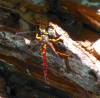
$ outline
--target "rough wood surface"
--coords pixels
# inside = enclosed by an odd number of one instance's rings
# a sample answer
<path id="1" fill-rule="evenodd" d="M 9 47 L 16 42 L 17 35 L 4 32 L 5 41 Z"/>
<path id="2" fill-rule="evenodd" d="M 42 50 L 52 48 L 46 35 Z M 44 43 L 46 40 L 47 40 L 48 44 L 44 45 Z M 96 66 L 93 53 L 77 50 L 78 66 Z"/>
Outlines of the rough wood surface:
<path id="1" fill-rule="evenodd" d="M 48 57 L 49 69 L 49 74 L 48 78 L 49 78 L 47 82 L 44 80 L 43 72 L 42 59 L 38 52 L 39 47 L 36 45 L 35 47 L 37 50 L 38 51 L 34 50 L 34 46 L 32 52 L 34 53 L 32 53 L 28 50 L 22 37 L 13 35 L 8 33 L 3 34 L 1 31 L 1 38 L 2 38 L 0 41 L 1 46 L 0 49 L 0 58 L 4 60 L 5 60 L 11 64 L 15 65 L 20 71 L 24 73 L 28 68 L 29 72 L 28 74 L 31 75 L 37 79 L 44 82 L 49 85 L 59 89 L 65 92 L 68 92 L 73 95 L 73 91 L 77 97 L 80 96 L 86 97 L 90 94 L 88 93 L 91 92 L 99 93 L 99 89 L 97 85 L 96 84 L 99 78 L 98 73 L 96 73 L 97 69 L 93 67 L 92 66 L 97 66 L 90 61 L 90 65 L 89 63 L 88 60 L 90 60 L 91 59 L 87 56 L 89 56 L 92 54 L 87 55 L 89 54 L 84 50 L 82 50 L 81 51 L 80 46 L 75 45 L 75 41 L 74 43 L 70 38 L 66 38 L 64 39 L 65 44 L 68 49 L 67 51 L 66 49 L 66 53 L 68 52 L 69 57 L 68 59 L 60 57 L 56 57 L 56 59 L 54 55 L 52 58 L 52 52 L 48 51 L 49 55 Z M 79 52 L 84 54 L 85 57 L 84 57 L 86 61 L 82 64 L 81 62 L 83 62 L 81 58 L 81 53 L 79 57 L 78 58 Z M 94 71 L 92 71 L 94 75 L 89 74 L 89 70 L 91 72 L 92 69 Z M 68 66 L 71 67 L 71 72 L 70 69 L 68 73 L 67 69 L 68 70 Z M 70 42 L 66 44 L 67 39 L 68 40 L 70 40 Z M 70 66 L 65 64 L 69 64 L 65 62 L 69 62 Z M 73 49 L 73 46 L 76 49 L 72 50 L 69 49 Z M 71 48 L 70 47 L 71 43 L 73 43 Z M 2 37 L 4 36 L 2 35 L 6 35 L 3 39 Z M 57 62 L 58 59 L 61 62 Z M 78 55 L 77 52 L 77 48 L 78 50 Z M 85 66 L 84 63 L 87 63 Z M 77 86 L 80 85 L 81 87 Z M 76 61 L 77 61 L 77 65 L 76 62 Z M 15 40 L 16 38 L 16 42 Z M 91 67 L 91 63 L 92 65 Z M 78 78 L 78 82 L 77 80 Z M 38 61 L 40 62 L 37 62 Z M 99 73 L 99 70 L 98 71 Z M 91 84 L 93 85 L 90 85 Z"/>
<path id="2" fill-rule="evenodd" d="M 61 39 L 63 40 L 63 43 L 59 43 L 55 44 L 55 47 L 58 52 L 59 50 L 59 56 L 56 56 L 53 52 L 51 48 L 47 48 L 47 55 L 49 67 L 49 70 L 48 81 L 44 81 L 43 70 L 42 57 L 39 53 L 40 45 L 37 40 L 34 39 L 35 33 L 31 32 L 28 32 L 25 36 L 25 32 L 21 35 L 15 34 L 16 32 L 18 33 L 17 29 L 18 25 L 17 27 L 12 27 L 9 23 L 7 26 L 7 19 L 4 21 L 6 21 L 4 25 L 3 26 L 1 22 L 0 33 L 0 59 L 6 61 L 6 63 L 12 64 L 11 66 L 18 69 L 19 72 L 25 73 L 29 75 L 29 77 L 31 77 L 48 85 L 64 92 L 68 93 L 73 96 L 84 98 L 96 98 L 96 94 L 100 94 L 100 57 L 96 55 L 94 55 L 94 51 L 91 52 L 92 46 L 92 45 L 96 40 L 100 39 L 100 37 L 97 33 L 92 31 L 92 30 L 81 28 L 82 29 L 79 33 L 68 32 L 63 29 L 64 28 L 59 27 L 66 22 L 62 22 L 62 21 L 64 17 L 65 20 L 65 16 L 61 17 L 66 14 L 67 15 L 65 12 L 63 15 L 62 9 L 60 12 L 57 7 L 57 9 L 54 9 L 58 12 L 51 11 L 50 15 L 51 14 L 55 15 L 57 18 L 55 19 L 62 20 L 58 23 L 63 23 L 58 25 L 53 23 L 49 20 L 47 16 L 44 15 L 45 11 L 44 10 L 40 11 L 34 11 L 34 5 L 28 6 L 30 5 L 29 3 L 25 5 L 25 9 L 21 7 L 17 8 L 15 6 L 14 12 L 13 11 L 11 5 L 16 2 L 7 2 L 7 0 L 4 1 L 2 0 L 0 7 L 3 8 L 7 10 L 6 12 L 16 13 L 16 12 L 20 14 L 23 21 L 19 22 L 18 24 L 22 23 L 23 27 L 21 26 L 22 30 L 30 30 L 30 24 L 35 24 L 41 22 L 41 23 L 47 25 L 50 21 L 50 25 L 52 25 L 55 29 L 57 33 L 61 35 Z M 64 4 L 65 1 L 60 0 L 61 7 L 62 6 L 67 6 L 71 12 L 71 15 L 74 15 L 75 15 L 74 19 L 72 16 L 71 17 L 69 21 L 67 19 L 66 23 L 69 24 L 71 19 L 73 23 L 69 26 L 75 32 L 77 32 L 77 29 L 80 24 L 78 25 L 75 24 L 73 27 L 74 22 L 76 22 L 75 17 L 78 17 L 81 21 L 81 16 L 82 14 L 83 23 L 87 23 L 89 22 L 92 26 L 96 25 L 97 29 L 96 29 L 98 32 L 98 25 L 90 20 L 97 21 L 99 25 L 99 16 L 94 14 L 94 11 L 90 10 L 87 10 L 91 13 L 87 13 L 86 9 L 89 9 L 87 8 L 77 6 L 75 10 L 72 6 L 75 3 L 67 3 L 67 2 Z M 31 42 L 30 47 L 26 44 L 24 38 L 28 38 Z M 31 13 L 27 13 L 26 9 L 27 10 L 32 10 L 32 12 Z M 93 20 L 92 15 L 96 16 L 95 20 Z M 12 17 L 10 13 L 8 16 Z M 39 13 L 43 11 L 43 14 Z M 30 23 L 28 24 L 28 26 L 26 22 Z M 53 8 L 55 7 L 51 7 L 51 9 Z M 91 17 L 91 19 L 89 18 L 87 17 Z M 41 8 L 38 7 L 40 10 Z M 60 13 L 61 15 L 58 14 Z"/>
<path id="3" fill-rule="evenodd" d="M 69 10 L 76 18 L 77 16 L 77 20 L 78 18 L 80 22 L 81 21 L 86 24 L 88 24 L 98 31 L 99 33 L 100 31 L 100 16 L 98 13 L 97 15 L 97 10 L 94 10 L 90 8 L 80 5 L 79 4 L 69 0 L 59 0 L 59 5 L 61 5 L 64 9 Z"/>

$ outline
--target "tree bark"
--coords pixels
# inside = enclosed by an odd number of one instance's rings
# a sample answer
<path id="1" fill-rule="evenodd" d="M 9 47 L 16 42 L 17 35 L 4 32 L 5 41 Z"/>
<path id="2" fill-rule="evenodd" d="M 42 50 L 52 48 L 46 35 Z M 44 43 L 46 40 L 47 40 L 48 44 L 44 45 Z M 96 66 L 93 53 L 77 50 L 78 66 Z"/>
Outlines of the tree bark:
<path id="1" fill-rule="evenodd" d="M 76 33 L 73 33 L 72 36 L 68 32 L 64 30 L 60 27 L 62 25 L 57 25 L 51 22 L 47 17 L 48 16 L 44 16 L 45 10 L 41 9 L 41 7 L 35 6 L 30 3 L 25 2 L 25 4 L 22 3 L 24 2 L 18 2 L 21 4 L 19 8 L 16 8 L 14 5 L 12 8 L 11 6 L 13 3 L 16 4 L 15 2 L 11 2 L 9 3 L 5 0 L 5 3 L 4 1 L 0 2 L 2 7 L 3 3 L 5 6 L 3 7 L 7 7 L 6 9 L 9 13 L 9 9 L 11 12 L 15 11 L 21 15 L 21 18 L 30 24 L 36 24 L 38 20 L 37 16 L 41 17 L 42 16 L 44 17 L 39 20 L 41 20 L 43 24 L 46 18 L 48 23 L 49 21 L 59 35 L 61 35 L 61 39 L 63 40 L 63 43 L 60 43 L 54 44 L 55 48 L 59 55 L 55 55 L 50 47 L 47 50 L 47 56 L 49 68 L 48 77 L 48 81 L 45 81 L 43 73 L 43 63 L 42 56 L 43 55 L 39 54 L 40 46 L 39 48 L 40 45 L 37 40 L 32 38 L 35 36 L 35 33 L 29 32 L 24 36 L 24 34 L 20 35 L 16 34 L 18 28 L 14 27 L 13 29 L 11 25 L 7 26 L 9 25 L 5 24 L 9 22 L 5 22 L 4 27 L 1 22 L 0 33 L 0 59 L 10 64 L 10 66 L 15 68 L 20 73 L 27 74 L 29 78 L 30 77 L 34 79 L 44 83 L 46 86 L 50 86 L 52 89 L 52 87 L 69 94 L 70 95 L 79 98 L 96 98 L 97 94 L 100 94 L 100 60 L 97 58 L 100 58 L 100 57 L 95 56 L 94 53 L 91 53 L 92 45 L 92 43 L 99 39 L 100 37 L 99 35 L 94 32 L 90 31 L 92 30 L 85 29 L 79 34 L 77 34 L 77 41 L 73 39 L 73 36 L 76 36 Z M 95 27 L 98 32 L 100 23 L 100 16 L 96 15 L 94 11 L 85 7 L 81 6 L 78 5 L 68 1 L 65 4 L 65 0 L 59 0 L 59 4 L 57 8 L 57 14 L 54 10 L 52 15 L 58 15 L 60 11 L 61 15 L 57 18 L 62 18 L 61 16 L 63 12 L 62 11 L 61 9 L 59 12 L 59 7 L 68 7 L 69 11 L 71 11 L 72 15 L 75 15 L 75 18 L 79 20 L 77 21 L 82 21 L 82 23 L 86 23 L 93 27 L 95 26 Z M 26 44 L 24 38 L 27 38 L 31 41 L 31 44 L 29 45 Z M 32 12 L 27 11 L 27 10 L 31 10 Z M 14 11 L 11 9 L 14 7 Z M 27 34 L 29 34 L 28 38 L 27 36 Z M 73 7 L 76 5 L 76 8 Z M 94 15 L 95 21 L 93 18 Z M 32 13 L 36 13 L 35 15 Z M 52 9 L 53 7 L 49 8 Z M 37 8 L 37 10 L 34 9 Z M 86 33 L 89 32 L 88 34 Z"/>
<path id="2" fill-rule="evenodd" d="M 89 25 L 99 32 L 100 32 L 100 16 L 98 13 L 97 15 L 97 10 L 94 10 L 90 8 L 86 7 L 82 5 L 79 5 L 79 4 L 69 0 L 59 0 L 59 6 L 63 7 L 65 9 L 66 7 L 67 10 L 65 11 L 69 10 L 70 12 L 71 14 L 72 12 L 72 16 L 73 15 L 80 21 L 84 23 Z"/>

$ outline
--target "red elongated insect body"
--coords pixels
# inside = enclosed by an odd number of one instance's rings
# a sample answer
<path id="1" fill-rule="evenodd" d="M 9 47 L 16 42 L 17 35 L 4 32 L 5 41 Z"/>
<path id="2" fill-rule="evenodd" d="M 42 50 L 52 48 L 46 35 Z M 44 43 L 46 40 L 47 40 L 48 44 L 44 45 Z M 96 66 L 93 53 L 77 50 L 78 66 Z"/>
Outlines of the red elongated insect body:
<path id="1" fill-rule="evenodd" d="M 46 81 L 48 78 L 48 65 L 47 60 L 46 51 L 47 47 L 45 47 L 45 49 L 44 47 L 42 51 L 43 57 L 43 67 L 44 77 Z"/>

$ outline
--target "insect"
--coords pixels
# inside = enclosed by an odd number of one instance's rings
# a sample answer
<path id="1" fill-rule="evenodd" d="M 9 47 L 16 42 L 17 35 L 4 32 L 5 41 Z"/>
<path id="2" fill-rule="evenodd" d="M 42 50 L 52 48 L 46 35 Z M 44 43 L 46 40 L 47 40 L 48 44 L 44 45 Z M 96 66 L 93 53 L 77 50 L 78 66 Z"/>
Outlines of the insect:
<path id="1" fill-rule="evenodd" d="M 47 54 L 46 56 L 47 51 L 46 51 L 49 46 L 51 48 L 57 57 L 58 56 L 59 56 L 63 58 L 64 57 L 65 57 L 67 56 L 63 53 L 56 50 L 54 46 L 55 43 L 62 42 L 63 44 L 63 40 L 60 38 L 60 34 L 59 36 L 56 31 L 52 26 L 48 26 L 47 28 L 47 26 L 43 26 L 43 24 L 41 27 L 41 24 L 38 28 L 38 30 L 36 30 L 35 34 L 35 38 L 40 44 L 40 50 L 39 48 L 40 52 L 40 55 L 42 55 L 43 65 L 43 71 L 45 80 L 48 80 L 48 63 Z M 30 73 L 29 69 L 27 72 L 30 74 Z"/>
<path id="2" fill-rule="evenodd" d="M 50 27 L 49 26 L 46 30 L 44 27 L 40 27 L 39 30 L 41 32 L 37 33 L 36 34 L 36 38 L 41 44 L 40 53 L 42 54 L 43 58 L 44 74 L 45 80 L 49 79 L 48 78 L 48 66 L 46 54 L 47 47 L 50 46 L 50 47 L 54 52 L 57 56 L 58 54 L 55 49 L 53 45 L 53 43 L 57 43 L 57 42 L 61 41 L 60 37 L 55 37 L 57 38 L 53 37 L 53 34 L 57 33 L 52 29 L 54 28 Z M 51 37 L 51 38 L 50 39 L 50 37 Z"/>

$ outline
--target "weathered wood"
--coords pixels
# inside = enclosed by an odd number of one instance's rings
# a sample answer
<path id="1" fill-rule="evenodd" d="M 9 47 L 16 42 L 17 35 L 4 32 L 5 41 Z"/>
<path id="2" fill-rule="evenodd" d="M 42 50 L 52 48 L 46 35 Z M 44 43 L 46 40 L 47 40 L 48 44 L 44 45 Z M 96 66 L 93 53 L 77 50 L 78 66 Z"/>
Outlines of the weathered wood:
<path id="1" fill-rule="evenodd" d="M 57 10 L 61 7 L 63 7 L 66 11 L 70 11 L 70 14 L 71 12 L 73 16 L 77 18 L 77 20 L 82 22 L 83 23 L 87 24 L 94 28 L 96 31 L 100 32 L 100 15 L 97 14 L 96 10 L 94 10 L 90 8 L 86 7 L 82 5 L 80 5 L 72 1 L 68 0 L 59 0 L 57 4 L 58 4 L 56 9 L 56 7 L 55 6 L 55 10 Z M 40 6 L 32 4 L 29 2 L 22 0 L 20 2 L 14 2 L 11 1 L 9 2 L 5 0 L 6 1 L 1 1 L 1 5 L 0 6 L 2 7 L 9 8 L 7 9 L 12 10 L 20 14 L 22 18 L 28 22 L 33 24 L 34 22 L 35 17 L 33 13 L 42 13 L 42 14 L 47 12 L 48 10 L 48 6 L 49 6 L 47 2 L 44 0 L 44 6 Z M 19 7 L 16 7 L 16 4 L 18 3 L 19 5 Z M 13 7 L 11 6 L 12 4 L 13 6 Z M 54 6 L 56 5 L 51 5 Z M 75 5 L 75 9 L 74 7 Z"/>
<path id="2" fill-rule="evenodd" d="M 100 32 L 100 15 L 97 14 L 97 11 L 90 8 L 86 7 L 82 5 L 78 5 L 80 4 L 73 2 L 75 1 L 65 0 L 59 0 L 59 5 L 63 7 L 66 11 L 69 10 L 70 12 L 71 13 L 80 21 L 86 24 L 88 24 L 92 27 L 99 32 Z"/>
<path id="3" fill-rule="evenodd" d="M 7 31 L 8 33 L 8 31 L 14 33 L 16 32 L 16 29 L 9 27 L 2 25 L 0 25 L 0 31 L 5 31 L 3 32 Z"/>
<path id="4" fill-rule="evenodd" d="M 50 71 L 49 72 L 49 80 L 47 81 L 45 81 L 43 77 L 44 77 L 42 71 L 42 69 L 38 67 L 41 67 L 39 66 L 34 66 L 34 64 L 31 65 L 31 64 L 30 62 L 24 63 L 16 58 L 0 54 L 0 59 L 4 60 L 9 63 L 14 65 L 14 67 L 15 65 L 17 69 L 18 67 L 19 72 L 24 73 L 25 73 L 26 69 L 27 69 L 26 65 L 29 64 L 34 68 L 31 68 L 35 70 L 31 72 L 33 78 L 34 76 L 34 79 L 38 79 L 37 80 L 45 83 L 45 85 L 49 85 L 50 86 L 58 89 L 59 90 L 63 91 L 67 93 L 69 93 L 69 95 L 74 96 L 78 96 L 76 97 L 80 98 L 81 95 L 82 97 L 83 98 L 85 98 L 83 97 L 87 98 L 90 96 L 92 97 L 91 92 L 89 95 L 89 92 L 84 90 L 84 89 L 80 87 L 76 84 L 75 84 L 68 79 L 66 77 L 66 79 L 63 77 L 59 75 L 60 76 L 58 76 L 54 74 Z"/>
<path id="5" fill-rule="evenodd" d="M 89 31 L 89 34 L 87 34 L 88 30 L 85 30 L 77 37 L 81 39 L 79 42 L 75 41 L 69 37 L 68 33 L 58 26 L 54 24 L 52 24 L 58 34 L 60 34 L 63 41 L 64 41 L 63 45 L 61 43 L 59 44 L 61 45 L 57 44 L 55 46 L 58 51 L 59 56 L 55 56 L 51 49 L 47 52 L 50 55 L 47 55 L 48 59 L 49 69 L 48 81 L 44 80 L 43 72 L 42 59 L 41 55 L 38 53 L 40 44 L 36 44 L 36 40 L 35 42 L 30 36 L 28 40 L 32 40 L 32 41 L 32 45 L 33 49 L 30 49 L 26 44 L 24 40 L 24 36 L 16 35 L 12 35 L 15 33 L 16 29 L 9 28 L 8 26 L 4 26 L 0 28 L 1 29 L 0 36 L 0 59 L 4 60 L 10 64 L 12 64 L 17 68 L 19 72 L 26 73 L 31 77 L 38 80 L 43 82 L 47 85 L 54 87 L 60 90 L 68 93 L 73 96 L 84 98 L 95 98 L 95 94 L 98 93 L 99 95 L 100 91 L 100 86 L 99 88 L 100 82 L 100 71 L 99 66 L 100 62 L 96 56 L 93 55 L 95 54 L 90 53 L 91 43 L 95 42 L 96 40 L 100 38 L 99 35 L 98 35 L 93 32 Z M 73 15 L 79 20 L 83 23 L 89 23 L 93 28 L 96 24 L 97 29 L 95 30 L 99 30 L 99 26 L 100 18 L 98 15 L 94 14 L 96 12 L 92 10 L 87 8 L 73 3 L 68 1 L 68 3 L 63 0 L 59 0 L 59 6 L 64 6 L 65 8 L 67 7 L 72 14 Z M 43 17 L 45 18 L 40 18 L 41 16 L 41 12 L 45 13 L 45 11 L 40 9 L 41 7 L 37 8 L 40 10 L 34 10 L 35 6 L 26 2 L 24 6 L 23 1 L 20 6 L 22 7 L 11 9 L 14 8 L 7 5 L 17 4 L 13 2 L 10 2 L 10 3 L 5 0 L 5 2 L 0 2 L 5 5 L 4 7 L 8 8 L 9 11 L 15 11 L 21 15 L 23 19 L 29 23 L 33 24 L 35 18 L 36 23 L 38 23 L 38 19 L 36 15 L 33 15 L 33 12 L 38 13 L 40 21 L 41 21 L 42 25 L 46 16 Z M 89 40 L 89 47 L 84 45 L 83 39 L 84 40 Z M 7 33 L 2 34 L 2 31 L 7 31 L 14 32 L 13 34 Z M 30 12 L 26 10 L 32 10 L 32 13 L 27 13 Z M 73 7 L 76 5 L 76 9 Z M 94 16 L 95 20 L 94 22 L 93 18 Z M 63 46 L 65 50 L 62 49 Z M 88 9 L 89 13 L 87 11 Z M 47 19 L 46 20 L 49 22 Z"/>
<path id="6" fill-rule="evenodd" d="M 19 71 L 23 73 L 28 72 L 26 71 L 28 68 L 29 72 L 28 74 L 35 78 L 36 79 L 45 83 L 51 86 L 61 90 L 62 91 L 66 92 L 72 95 L 73 96 L 78 96 L 76 97 L 80 98 L 80 96 L 84 96 L 81 98 L 88 98 L 90 95 L 90 98 L 92 97 L 91 93 L 89 93 L 89 91 L 84 90 L 84 89 L 75 83 L 73 82 L 65 76 L 59 71 L 58 73 L 55 68 L 54 70 L 51 66 L 53 65 L 49 65 L 49 69 L 48 81 L 45 81 L 44 79 L 43 72 L 43 68 L 41 64 L 42 63 L 41 61 L 41 57 L 37 57 L 36 55 L 31 55 L 30 51 L 28 51 L 28 50 L 24 48 L 24 51 L 21 45 L 20 47 L 19 44 L 13 44 L 15 43 L 11 44 L 9 41 L 9 39 L 3 38 L 5 39 L 1 39 L 0 44 L 1 44 L 0 51 L 0 59 L 4 60 L 9 63 L 15 65 L 16 69 L 17 67 Z M 14 38 L 13 37 L 12 33 L 11 36 L 8 33 L 8 37 L 10 37 L 10 39 L 12 39 L 12 41 L 13 42 L 14 40 L 12 38 Z M 20 37 L 19 35 L 19 37 L 14 35 L 16 38 L 20 39 Z M 23 44 L 23 47 L 26 46 L 24 42 Z M 22 38 L 21 38 L 22 41 L 24 39 Z M 34 50 L 33 54 L 35 52 Z M 18 39 L 17 41 L 19 41 Z M 19 50 L 16 50 L 17 49 Z M 40 62 L 37 62 L 38 61 Z"/>
<path id="7" fill-rule="evenodd" d="M 22 73 L 17 72 L 15 68 L 14 67 L 10 65 L 6 62 L 0 60 L 0 96 L 5 97 L 3 98 L 14 97 L 19 97 L 24 98 L 29 97 L 29 98 L 33 97 L 37 97 L 38 95 L 38 98 L 44 98 L 44 97 L 48 98 L 52 97 L 53 98 L 71 98 L 68 92 L 68 95 L 66 92 L 66 95 L 64 91 L 63 93 L 62 91 L 50 86 L 51 85 L 48 85 L 35 79 L 34 78 L 34 77 L 31 78 L 26 75 Z"/>
<path id="8" fill-rule="evenodd" d="M 46 4 L 47 5 L 45 0 L 43 1 L 43 5 L 42 6 L 40 5 L 29 2 L 27 0 L 15 1 L 9 0 L 11 1 L 5 0 L 6 1 L 2 0 L 0 2 L 0 8 L 4 9 L 12 13 L 14 13 L 19 14 L 19 15 L 22 19 L 26 21 L 30 24 L 34 24 L 32 25 L 36 24 L 36 19 L 35 18 L 36 14 L 42 14 L 46 13 L 48 8 L 47 8 Z"/>
<path id="9" fill-rule="evenodd" d="M 0 76 L 0 96 L 4 98 L 7 98 L 7 93 L 6 95 L 5 88 L 6 84 L 3 78 Z"/>

